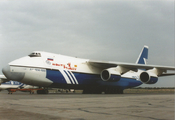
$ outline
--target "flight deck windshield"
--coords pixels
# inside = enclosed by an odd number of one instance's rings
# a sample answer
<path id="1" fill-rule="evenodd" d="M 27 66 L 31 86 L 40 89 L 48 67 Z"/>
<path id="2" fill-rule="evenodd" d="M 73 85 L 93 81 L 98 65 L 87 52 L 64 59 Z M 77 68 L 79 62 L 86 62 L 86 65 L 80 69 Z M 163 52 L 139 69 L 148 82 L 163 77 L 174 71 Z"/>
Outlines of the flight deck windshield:
<path id="1" fill-rule="evenodd" d="M 30 54 L 27 56 L 34 57 L 41 57 L 41 54 L 40 53 L 36 53 L 34 52 Z"/>

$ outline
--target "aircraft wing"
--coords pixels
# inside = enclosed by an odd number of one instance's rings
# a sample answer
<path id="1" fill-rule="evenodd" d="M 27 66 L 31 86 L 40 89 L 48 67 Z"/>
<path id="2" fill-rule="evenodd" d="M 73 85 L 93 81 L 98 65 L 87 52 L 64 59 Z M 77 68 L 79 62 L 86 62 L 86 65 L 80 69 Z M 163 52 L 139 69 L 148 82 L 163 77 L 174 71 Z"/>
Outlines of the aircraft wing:
<path id="1" fill-rule="evenodd" d="M 153 65 L 137 64 L 128 63 L 116 62 L 112 62 L 108 61 L 110 62 L 102 61 L 97 61 L 89 60 L 88 63 L 89 64 L 93 66 L 98 67 L 104 69 L 108 69 L 108 68 L 120 66 L 131 70 L 136 71 L 139 69 L 144 69 L 148 70 L 151 69 L 156 68 L 164 72 L 167 72 L 167 70 L 175 70 L 175 67 L 165 66 Z M 166 73 L 161 75 L 159 76 L 162 76 L 175 75 L 175 73 Z"/>
<path id="2" fill-rule="evenodd" d="M 0 75 L 0 84 L 6 82 L 11 81 L 7 79 L 4 75 Z"/>

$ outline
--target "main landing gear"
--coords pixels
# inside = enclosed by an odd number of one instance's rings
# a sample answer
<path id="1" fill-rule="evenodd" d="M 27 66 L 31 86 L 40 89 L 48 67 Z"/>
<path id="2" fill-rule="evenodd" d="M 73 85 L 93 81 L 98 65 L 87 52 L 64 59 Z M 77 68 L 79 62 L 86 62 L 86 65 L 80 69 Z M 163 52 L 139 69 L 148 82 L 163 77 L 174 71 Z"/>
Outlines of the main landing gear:
<path id="1" fill-rule="evenodd" d="M 37 90 L 37 94 L 48 94 L 48 89 L 44 89 L 42 90 Z"/>
<path id="2" fill-rule="evenodd" d="M 105 93 L 106 94 L 123 94 L 123 89 L 117 88 L 119 89 L 113 88 L 106 88 Z"/>
<path id="3" fill-rule="evenodd" d="M 101 94 L 103 92 L 106 94 L 123 94 L 123 89 L 119 88 L 107 88 L 103 89 L 95 88 L 86 88 L 83 90 L 83 94 Z"/>
<path id="4" fill-rule="evenodd" d="M 102 90 L 100 89 L 91 88 L 87 88 L 83 90 L 83 94 L 101 94 L 102 92 Z"/>

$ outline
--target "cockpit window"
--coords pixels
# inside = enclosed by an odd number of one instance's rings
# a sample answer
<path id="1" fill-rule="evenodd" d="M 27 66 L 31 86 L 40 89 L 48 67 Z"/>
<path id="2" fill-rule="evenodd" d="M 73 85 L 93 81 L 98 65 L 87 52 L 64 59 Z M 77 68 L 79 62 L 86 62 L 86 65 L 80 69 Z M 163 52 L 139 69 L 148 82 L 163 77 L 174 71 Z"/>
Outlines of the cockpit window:
<path id="1" fill-rule="evenodd" d="M 34 52 L 30 54 L 27 56 L 34 57 L 41 57 L 41 54 L 40 53 L 36 53 Z"/>

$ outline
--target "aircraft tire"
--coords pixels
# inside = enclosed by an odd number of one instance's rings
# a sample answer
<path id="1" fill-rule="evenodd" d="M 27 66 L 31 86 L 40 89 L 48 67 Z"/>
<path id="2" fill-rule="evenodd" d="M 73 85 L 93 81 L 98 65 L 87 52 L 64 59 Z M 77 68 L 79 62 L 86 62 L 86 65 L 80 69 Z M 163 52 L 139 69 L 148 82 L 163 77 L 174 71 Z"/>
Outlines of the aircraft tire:
<path id="1" fill-rule="evenodd" d="M 83 94 L 101 94 L 102 92 L 102 90 L 101 89 L 93 88 L 87 88 L 83 90 Z"/>
<path id="2" fill-rule="evenodd" d="M 83 94 L 92 94 L 92 93 L 91 89 L 90 89 L 87 88 L 83 90 Z"/>
<path id="3" fill-rule="evenodd" d="M 112 88 L 106 88 L 105 93 L 106 94 L 123 94 L 123 89 L 116 88 L 118 89 Z"/>
<path id="4" fill-rule="evenodd" d="M 37 94 L 48 94 L 48 90 L 46 89 L 42 90 L 37 90 Z"/>
<path id="5" fill-rule="evenodd" d="M 119 94 L 123 94 L 123 89 L 119 89 Z"/>

